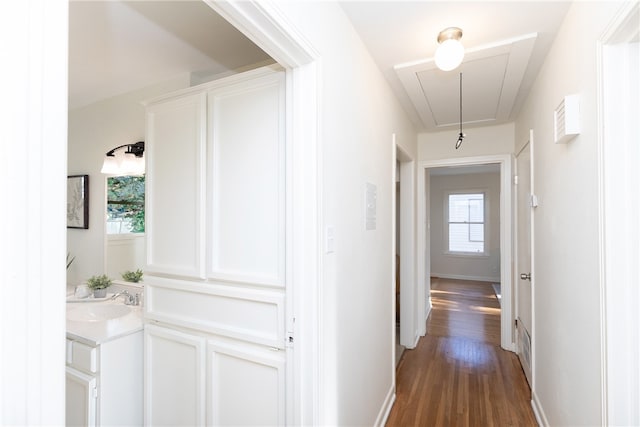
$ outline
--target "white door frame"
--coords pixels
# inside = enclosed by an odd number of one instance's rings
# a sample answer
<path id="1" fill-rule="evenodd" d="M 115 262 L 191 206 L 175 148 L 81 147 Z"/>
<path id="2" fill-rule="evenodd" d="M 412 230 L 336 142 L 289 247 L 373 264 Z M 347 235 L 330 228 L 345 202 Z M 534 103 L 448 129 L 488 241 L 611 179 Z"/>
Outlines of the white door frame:
<path id="1" fill-rule="evenodd" d="M 66 248 L 66 203 L 68 91 L 68 0 L 25 0 L 18 2 L 0 2 L 0 36 L 8 42 L 3 44 L 3 57 L 12 65 L 3 71 L 3 95 L 0 103 L 3 125 L 0 129 L 0 179 L 12 185 L 4 185 L 4 197 L 20 209 L 1 209 L 0 214 L 0 281 L 3 293 L 0 302 L 0 379 L 0 425 L 63 425 L 65 417 L 65 298 L 66 274 L 64 263 Z"/>
<path id="2" fill-rule="evenodd" d="M 500 207 L 500 232 L 501 290 L 502 294 L 501 317 L 501 347 L 510 351 L 515 351 L 512 308 L 513 304 L 512 293 L 512 278 L 513 236 L 512 225 L 513 221 L 512 188 L 512 170 L 513 156 L 509 154 L 445 159 L 419 162 L 418 170 L 418 200 L 417 259 L 421 260 L 417 267 L 417 275 L 419 283 L 423 283 L 427 285 L 418 287 L 419 313 L 421 309 L 428 315 L 429 309 L 427 300 L 430 290 L 430 277 L 426 277 L 427 271 L 425 261 L 429 255 L 428 238 L 428 216 L 426 210 L 429 189 L 425 187 L 427 169 L 436 167 L 459 166 L 466 166 L 495 163 L 500 164 L 500 186 L 501 190 Z"/>
<path id="3" fill-rule="evenodd" d="M 399 221 L 400 227 L 395 234 L 400 240 L 400 344 L 408 348 L 415 348 L 420 337 L 419 328 L 420 318 L 417 314 L 419 310 L 418 298 L 416 298 L 416 283 L 415 276 L 416 268 L 415 256 L 416 252 L 415 225 L 415 160 L 401 146 L 396 143 L 394 134 L 394 165 L 397 159 L 399 165 L 400 187 L 400 205 L 399 209 L 400 215 Z M 393 270 L 395 275 L 395 261 Z M 394 205 L 394 216 L 396 211 Z"/>
<path id="4" fill-rule="evenodd" d="M 319 326 L 321 322 L 321 297 L 319 285 L 321 281 L 320 221 L 321 203 L 321 159 L 318 143 L 318 95 L 320 76 L 318 61 L 320 56 L 312 46 L 300 36 L 300 32 L 286 19 L 273 3 L 258 1 L 220 2 L 213 0 L 203 0 L 286 69 L 287 81 L 286 131 L 287 135 L 287 219 L 286 294 L 286 317 L 287 337 L 292 338 L 287 352 L 286 417 L 288 425 L 322 425 L 322 369 L 320 356 L 322 348 Z"/>
<path id="5" fill-rule="evenodd" d="M 631 2 L 624 5 L 620 12 L 600 39 L 598 45 L 598 157 L 599 179 L 600 263 L 601 325 L 602 425 L 640 425 L 640 320 L 640 292 L 637 285 L 640 274 L 640 222 L 637 215 L 640 205 L 638 160 L 640 156 L 638 141 L 640 137 L 637 120 L 640 109 L 638 95 L 640 91 L 637 78 L 639 71 L 638 44 L 640 9 L 638 2 Z"/>

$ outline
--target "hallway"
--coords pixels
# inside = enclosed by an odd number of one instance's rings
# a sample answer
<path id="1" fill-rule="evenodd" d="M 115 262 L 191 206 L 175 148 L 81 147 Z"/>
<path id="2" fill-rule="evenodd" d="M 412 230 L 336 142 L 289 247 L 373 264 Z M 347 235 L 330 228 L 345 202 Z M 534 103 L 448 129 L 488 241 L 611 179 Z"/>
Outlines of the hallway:
<path id="1" fill-rule="evenodd" d="M 500 307 L 491 283 L 432 278 L 432 310 L 427 323 L 427 335 L 421 339 L 415 349 L 405 351 L 397 369 L 397 396 L 386 426 L 533 426 L 537 425 L 530 403 L 531 398 L 530 391 L 516 355 L 500 348 Z"/>

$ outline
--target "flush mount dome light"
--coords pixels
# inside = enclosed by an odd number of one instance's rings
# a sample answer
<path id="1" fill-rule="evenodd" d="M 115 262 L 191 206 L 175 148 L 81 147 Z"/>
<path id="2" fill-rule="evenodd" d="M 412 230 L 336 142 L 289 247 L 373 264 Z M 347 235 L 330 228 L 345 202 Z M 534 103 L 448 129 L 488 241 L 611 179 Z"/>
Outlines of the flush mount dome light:
<path id="1" fill-rule="evenodd" d="M 438 68 L 444 71 L 449 71 L 454 69 L 460 65 L 464 56 L 464 48 L 460 40 L 463 34 L 461 29 L 456 27 L 450 27 L 441 31 L 438 36 L 437 40 L 439 44 L 435 54 L 435 63 Z"/>

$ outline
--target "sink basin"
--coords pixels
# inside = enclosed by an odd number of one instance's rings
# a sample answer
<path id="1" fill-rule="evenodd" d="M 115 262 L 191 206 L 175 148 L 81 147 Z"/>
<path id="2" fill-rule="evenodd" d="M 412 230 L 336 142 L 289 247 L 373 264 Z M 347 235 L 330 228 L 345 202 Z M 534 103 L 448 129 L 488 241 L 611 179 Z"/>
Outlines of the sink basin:
<path id="1" fill-rule="evenodd" d="M 97 304 L 67 304 L 67 320 L 85 322 L 97 322 L 109 320 L 121 317 L 131 312 L 131 308 L 123 304 Z"/>

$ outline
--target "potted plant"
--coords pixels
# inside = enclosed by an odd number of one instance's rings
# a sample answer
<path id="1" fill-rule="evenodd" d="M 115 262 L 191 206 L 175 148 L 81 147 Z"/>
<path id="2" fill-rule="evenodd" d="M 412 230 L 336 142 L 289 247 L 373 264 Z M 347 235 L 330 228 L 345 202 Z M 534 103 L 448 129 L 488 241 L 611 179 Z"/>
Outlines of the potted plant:
<path id="1" fill-rule="evenodd" d="M 108 276 L 103 274 L 103 275 L 94 276 L 90 277 L 87 281 L 87 285 L 93 292 L 95 298 L 103 298 L 106 296 L 107 288 L 112 285 L 112 280 Z"/>
<path id="2" fill-rule="evenodd" d="M 142 279 L 143 275 L 143 271 L 139 269 L 135 271 L 127 271 L 123 273 L 122 272 L 122 277 L 125 281 L 137 283 L 138 282 Z"/>

